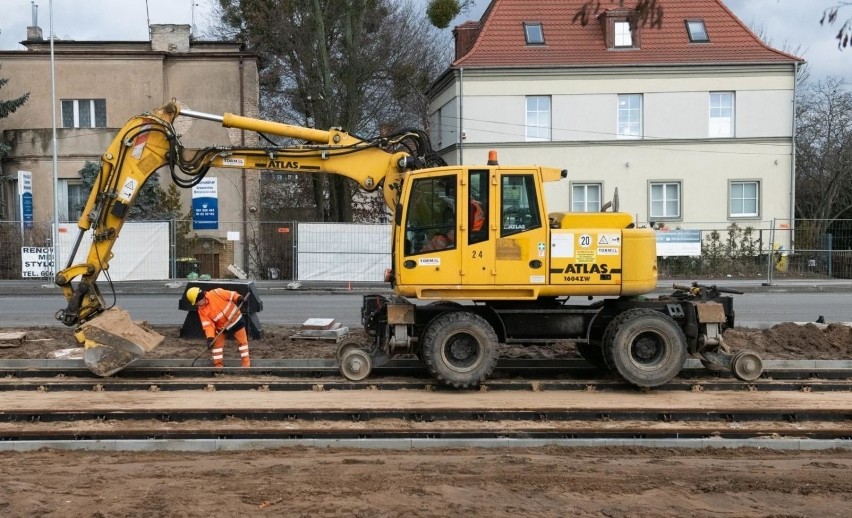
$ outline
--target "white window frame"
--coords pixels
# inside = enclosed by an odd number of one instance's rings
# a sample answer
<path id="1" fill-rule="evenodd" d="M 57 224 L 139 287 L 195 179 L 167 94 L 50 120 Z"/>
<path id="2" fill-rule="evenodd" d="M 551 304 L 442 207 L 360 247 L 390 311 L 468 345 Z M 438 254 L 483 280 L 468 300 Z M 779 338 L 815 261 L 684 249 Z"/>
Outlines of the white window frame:
<path id="1" fill-rule="evenodd" d="M 643 94 L 619 94 L 617 100 L 617 137 L 621 139 L 638 139 L 643 137 Z"/>
<path id="2" fill-rule="evenodd" d="M 760 216 L 760 181 L 756 180 L 729 180 L 729 218 L 755 218 Z M 746 197 L 745 188 L 746 185 L 754 185 L 754 196 Z M 745 212 L 745 205 L 746 201 L 754 203 L 754 212 Z M 741 193 L 734 193 L 736 187 L 742 187 Z"/>
<path id="3" fill-rule="evenodd" d="M 543 31 L 543 25 L 539 22 L 523 22 L 526 45 L 544 45 L 545 41 Z"/>
<path id="4" fill-rule="evenodd" d="M 60 115 L 63 128 L 94 128 L 107 127 L 106 122 L 106 103 L 105 99 L 62 99 L 60 103 Z M 96 101 L 102 101 L 104 106 L 103 119 L 103 125 L 98 125 L 96 105 Z M 73 126 L 66 125 L 64 114 L 67 103 L 70 103 L 73 119 Z M 81 113 L 88 112 L 89 125 L 81 126 Z"/>
<path id="5" fill-rule="evenodd" d="M 633 35 L 631 30 L 629 21 L 624 21 L 618 20 L 613 22 L 613 44 L 615 48 L 629 48 L 633 47 Z"/>
<path id="6" fill-rule="evenodd" d="M 689 20 L 688 18 L 685 22 L 689 40 L 692 43 L 707 43 L 710 41 L 708 31 L 707 33 L 706 25 L 703 20 Z"/>
<path id="7" fill-rule="evenodd" d="M 527 141 L 550 141 L 552 132 L 551 127 L 551 117 L 552 105 L 550 96 L 527 96 L 525 99 L 526 117 L 525 132 Z"/>
<path id="8" fill-rule="evenodd" d="M 731 138 L 735 137 L 735 93 L 731 91 L 709 92 L 709 123 L 708 132 L 710 138 Z"/>
<path id="9" fill-rule="evenodd" d="M 668 220 L 676 220 L 682 218 L 682 182 L 678 181 L 651 181 L 649 184 L 649 221 Z M 655 204 L 661 204 L 662 212 L 655 212 Z M 672 213 L 669 208 L 673 202 L 676 207 L 676 213 Z"/>
<path id="10" fill-rule="evenodd" d="M 602 204 L 602 183 L 571 183 L 571 212 L 600 212 Z M 596 190 L 596 199 L 590 199 L 590 191 Z M 577 195 L 578 191 L 582 191 L 582 199 Z"/>

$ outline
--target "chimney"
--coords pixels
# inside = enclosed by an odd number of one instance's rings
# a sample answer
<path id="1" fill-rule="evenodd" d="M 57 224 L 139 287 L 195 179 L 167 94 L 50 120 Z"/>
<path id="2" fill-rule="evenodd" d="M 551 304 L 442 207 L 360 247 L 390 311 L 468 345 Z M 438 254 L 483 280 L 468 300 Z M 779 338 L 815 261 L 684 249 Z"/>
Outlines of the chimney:
<path id="1" fill-rule="evenodd" d="M 456 27 L 453 32 L 455 43 L 455 58 L 456 60 L 467 54 L 471 50 L 477 39 L 480 27 L 480 23 L 476 21 L 469 21 Z"/>
<path id="2" fill-rule="evenodd" d="M 37 15 L 38 13 L 38 6 L 35 2 L 31 2 L 32 10 L 32 25 L 27 28 L 27 41 L 43 41 L 43 36 L 42 29 L 38 25 Z"/>
<path id="3" fill-rule="evenodd" d="M 150 24 L 151 42 L 152 50 L 163 52 L 176 52 L 185 53 L 190 51 L 190 38 L 191 30 L 190 25 L 186 24 L 181 25 L 165 24 Z"/>

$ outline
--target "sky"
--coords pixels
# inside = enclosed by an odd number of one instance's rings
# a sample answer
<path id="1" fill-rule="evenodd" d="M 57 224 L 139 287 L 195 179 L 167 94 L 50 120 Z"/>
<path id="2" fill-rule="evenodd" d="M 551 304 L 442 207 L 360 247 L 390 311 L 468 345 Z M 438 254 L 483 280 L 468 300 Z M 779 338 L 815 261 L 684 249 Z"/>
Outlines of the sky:
<path id="1" fill-rule="evenodd" d="M 833 26 L 820 26 L 819 21 L 824 9 L 837 4 L 837 0 L 725 0 L 726 5 L 747 25 L 758 30 L 777 48 L 796 53 L 808 61 L 811 77 L 817 80 L 829 75 L 841 75 L 852 86 L 852 47 L 840 52 L 834 37 L 842 21 L 852 16 L 852 5 L 841 12 L 840 21 Z M 79 40 L 148 40 L 147 21 L 156 24 L 195 24 L 194 33 L 202 38 L 213 21 L 212 8 L 214 0 L 119 0 L 52 0 L 54 32 L 57 38 Z M 3 14 L 0 24 L 0 50 L 24 50 L 19 41 L 26 39 L 26 27 L 32 24 L 32 0 L 0 0 L 0 10 Z M 48 38 L 50 22 L 49 0 L 38 0 L 38 25 L 42 27 L 44 36 Z M 451 27 L 468 20 L 479 19 L 489 0 L 476 0 L 473 8 L 452 22 Z M 415 4 L 424 5 L 427 0 L 414 0 Z"/>

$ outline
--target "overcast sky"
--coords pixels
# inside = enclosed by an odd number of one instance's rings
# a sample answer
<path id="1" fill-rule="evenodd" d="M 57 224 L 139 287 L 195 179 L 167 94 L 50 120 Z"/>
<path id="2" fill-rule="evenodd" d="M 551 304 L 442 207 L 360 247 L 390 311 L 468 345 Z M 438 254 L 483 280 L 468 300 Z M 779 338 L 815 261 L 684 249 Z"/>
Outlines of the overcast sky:
<path id="1" fill-rule="evenodd" d="M 828 75 L 842 75 L 852 86 L 852 47 L 842 52 L 838 50 L 834 37 L 840 25 L 823 27 L 818 24 L 825 8 L 836 4 L 837 0 L 725 0 L 726 4 L 749 27 L 758 27 L 777 49 L 799 52 L 809 63 L 812 78 L 818 79 Z M 57 38 L 80 40 L 146 40 L 148 19 L 153 23 L 191 24 L 193 17 L 192 0 L 104 0 L 103 0 L 53 0 L 53 26 Z M 32 2 L 28 0 L 0 0 L 0 50 L 24 49 L 18 43 L 26 38 L 26 29 L 32 22 Z M 202 36 L 212 21 L 211 11 L 214 0 L 194 0 L 196 34 Z M 48 0 L 38 0 L 38 24 L 42 27 L 45 38 L 49 35 L 50 18 Z M 470 19 L 479 19 L 489 0 L 477 0 L 473 10 L 460 16 L 452 25 L 456 25 Z M 841 12 L 841 20 L 852 16 L 852 6 Z M 424 6 L 427 0 L 414 0 Z"/>

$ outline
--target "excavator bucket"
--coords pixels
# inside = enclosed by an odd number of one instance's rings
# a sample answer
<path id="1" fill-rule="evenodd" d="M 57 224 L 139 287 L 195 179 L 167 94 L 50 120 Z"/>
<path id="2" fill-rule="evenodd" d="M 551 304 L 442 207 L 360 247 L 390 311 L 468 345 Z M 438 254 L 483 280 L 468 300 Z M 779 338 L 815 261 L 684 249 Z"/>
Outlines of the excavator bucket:
<path id="1" fill-rule="evenodd" d="M 154 331 L 133 322 L 127 311 L 116 308 L 105 311 L 96 317 L 82 324 L 75 333 L 77 340 L 84 345 L 83 359 L 85 364 L 94 374 L 104 377 L 115 374 L 137 359 L 144 357 L 148 352 L 161 343 L 164 337 Z"/>

